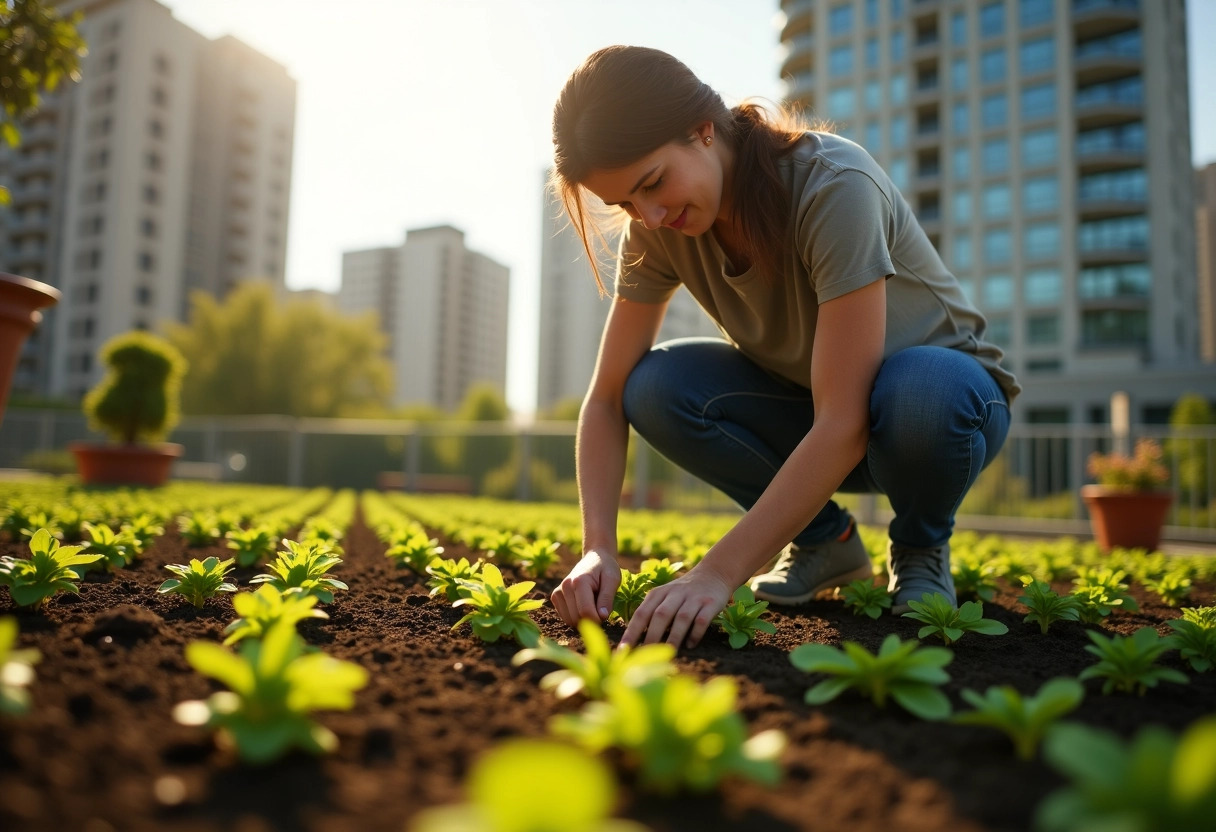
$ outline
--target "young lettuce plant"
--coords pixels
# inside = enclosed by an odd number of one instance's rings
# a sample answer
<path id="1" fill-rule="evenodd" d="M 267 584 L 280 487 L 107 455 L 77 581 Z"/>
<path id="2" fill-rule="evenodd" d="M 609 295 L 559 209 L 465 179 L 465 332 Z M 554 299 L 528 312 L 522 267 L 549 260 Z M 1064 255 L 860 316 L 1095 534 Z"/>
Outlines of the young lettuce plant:
<path id="1" fill-rule="evenodd" d="M 876 585 L 872 579 L 858 579 L 847 584 L 842 590 L 842 594 L 845 606 L 851 610 L 854 615 L 866 615 L 873 619 L 878 619 L 884 609 L 889 609 L 892 604 L 892 599 L 885 585 Z"/>
<path id="2" fill-rule="evenodd" d="M 1177 571 L 1163 573 L 1160 577 L 1146 579 L 1144 583 L 1145 587 L 1158 595 L 1167 606 L 1176 607 L 1186 600 L 1192 590 L 1192 579 L 1185 573 Z"/>
<path id="3" fill-rule="evenodd" d="M 1061 717 L 1077 708 L 1084 697 L 1084 687 L 1075 679 L 1062 677 L 1048 680 L 1035 695 L 1023 697 L 1015 688 L 1006 685 L 989 687 L 983 696 L 970 689 L 964 689 L 960 695 L 975 709 L 954 715 L 952 721 L 961 724 L 986 726 L 1002 731 L 1012 740 L 1018 758 L 1025 761 L 1032 760 L 1046 731 Z"/>
<path id="4" fill-rule="evenodd" d="M 527 599 L 526 595 L 535 586 L 534 582 L 526 581 L 506 587 L 499 569 L 494 564 L 484 563 L 479 581 L 460 581 L 468 595 L 453 602 L 453 607 L 468 606 L 474 608 L 452 626 L 453 630 L 468 622 L 476 636 L 484 641 L 492 643 L 504 637 L 512 638 L 526 647 L 535 647 L 540 636 L 539 628 L 527 613 L 544 605 L 542 600 Z"/>
<path id="5" fill-rule="evenodd" d="M 1085 650 L 1099 657 L 1097 663 L 1085 669 L 1078 675 L 1078 679 L 1105 678 L 1102 694 L 1109 694 L 1113 691 L 1134 692 L 1143 695 L 1148 687 L 1154 687 L 1161 681 L 1184 683 L 1189 681 L 1183 673 L 1174 669 L 1157 667 L 1156 660 L 1172 646 L 1168 638 L 1162 639 L 1152 627 L 1139 628 L 1131 637 L 1117 636 L 1110 638 L 1091 630 L 1086 633 L 1094 644 L 1085 646 Z"/>
<path id="6" fill-rule="evenodd" d="M 525 540 L 514 548 L 514 556 L 522 571 L 527 575 L 535 579 L 543 579 L 551 567 L 559 561 L 560 557 L 558 553 L 559 543 L 543 538 L 533 541 Z"/>
<path id="7" fill-rule="evenodd" d="M 789 660 L 798 670 L 823 673 L 833 677 L 820 682 L 806 692 L 805 699 L 808 704 L 817 705 L 831 701 L 849 688 L 853 688 L 882 708 L 889 696 L 903 708 L 921 719 L 934 720 L 949 718 L 952 709 L 949 698 L 937 687 L 951 678 L 943 668 L 953 660 L 953 652 L 943 647 L 923 647 L 916 641 L 902 642 L 896 634 L 889 634 L 882 643 L 876 656 L 856 642 L 844 642 L 841 649 L 822 644 L 803 644 L 791 651 Z"/>
<path id="8" fill-rule="evenodd" d="M 638 573 L 648 577 L 651 583 L 651 588 L 669 583 L 677 578 L 686 565 L 682 562 L 673 562 L 668 558 L 650 558 L 642 561 L 639 567 Z"/>
<path id="9" fill-rule="evenodd" d="M 439 558 L 424 569 L 432 577 L 426 582 L 430 589 L 429 596 L 434 597 L 442 592 L 449 604 L 467 595 L 466 583 L 480 581 L 484 561 L 477 561 L 471 564 L 466 558 L 454 559 L 443 559 Z"/>
<path id="10" fill-rule="evenodd" d="M 263 638 L 244 641 L 237 656 L 214 642 L 193 642 L 186 648 L 187 661 L 199 672 L 226 685 L 230 690 L 217 692 L 207 700 L 180 702 L 173 710 L 174 719 L 183 725 L 202 725 L 218 730 L 223 742 L 234 745 L 241 757 L 251 764 L 269 763 L 295 746 L 314 753 L 331 752 L 337 745 L 335 734 L 310 719 L 309 713 L 319 709 L 348 710 L 353 706 L 353 693 L 365 686 L 369 674 L 359 665 L 334 659 L 321 652 L 305 653 L 303 640 L 295 633 L 294 624 L 285 620 L 271 626 Z"/>
<path id="11" fill-rule="evenodd" d="M 126 567 L 134 558 L 132 541 L 123 534 L 116 534 L 109 525 L 102 523 L 95 524 L 86 522 L 83 526 L 84 536 L 83 542 L 86 551 L 91 554 L 97 554 L 101 556 L 100 562 L 109 573 Z"/>
<path id="12" fill-rule="evenodd" d="M 926 594 L 918 601 L 909 601 L 910 610 L 902 616 L 920 621 L 927 625 L 918 631 L 918 638 L 924 638 L 929 635 L 938 635 L 947 646 L 958 640 L 966 632 L 974 632 L 987 635 L 1000 635 L 1008 632 L 1008 627 L 998 621 L 982 618 L 982 603 L 977 601 L 966 602 L 957 609 L 940 593 Z"/>
<path id="13" fill-rule="evenodd" d="M 72 568 L 96 562 L 102 556 L 97 554 L 78 554 L 83 546 L 61 546 L 46 529 L 39 529 L 29 543 L 30 559 L 13 559 L 6 580 L 13 601 L 19 606 L 31 606 L 36 610 L 41 608 L 49 598 L 58 592 L 63 591 L 79 594 L 79 589 L 75 582 L 81 576 Z"/>
<path id="14" fill-rule="evenodd" d="M 328 614 L 314 607 L 319 599 L 315 596 L 291 592 L 284 594 L 270 584 L 264 584 L 254 592 L 239 593 L 233 597 L 234 610 L 240 616 L 226 627 L 222 634 L 228 637 L 222 642 L 226 646 L 236 643 L 246 638 L 260 638 L 278 621 L 288 621 L 292 626 L 306 618 L 317 618 L 328 619 Z"/>
<path id="15" fill-rule="evenodd" d="M 991 565 L 977 563 L 966 560 L 959 560 L 952 568 L 953 581 L 958 597 L 977 599 L 984 602 L 991 602 L 996 594 L 997 588 L 994 571 Z"/>
<path id="16" fill-rule="evenodd" d="M 1035 579 L 1028 575 L 1021 578 L 1025 588 L 1025 594 L 1019 597 L 1018 601 L 1027 607 L 1031 612 L 1023 619 L 1025 623 L 1039 623 L 1042 634 L 1046 635 L 1051 624 L 1061 620 L 1079 621 L 1082 611 L 1082 601 L 1074 595 L 1060 596 L 1052 590 L 1049 584 Z"/>
<path id="17" fill-rule="evenodd" d="M 1171 648 L 1179 650 L 1181 657 L 1189 662 L 1192 669 L 1197 673 L 1209 671 L 1216 663 L 1216 627 L 1206 628 L 1190 620 L 1184 619 L 1174 619 L 1167 623 L 1175 631 L 1164 638 Z"/>
<path id="18" fill-rule="evenodd" d="M 316 596 L 321 603 L 332 603 L 334 589 L 348 590 L 348 586 L 344 582 L 326 575 L 328 571 L 341 562 L 340 558 L 316 547 L 285 538 L 282 542 L 286 548 L 268 567 L 274 574 L 257 575 L 251 579 L 250 584 L 268 583 L 284 593 L 293 589 L 305 594 Z"/>
<path id="19" fill-rule="evenodd" d="M 1081 567 L 1075 580 L 1072 594 L 1080 600 L 1082 604 L 1080 621 L 1089 624 L 1098 624 L 1116 608 L 1133 612 L 1138 611 L 1138 604 L 1128 592 L 1129 586 L 1124 582 L 1125 572 L 1108 568 L 1091 568 Z"/>
<path id="20" fill-rule="evenodd" d="M 739 649 L 754 640 L 757 631 L 775 635 L 777 629 L 771 622 L 760 620 L 760 616 L 768 610 L 768 601 L 756 601 L 754 594 L 749 585 L 740 586 L 733 594 L 732 601 L 714 618 L 713 623 L 720 627 L 727 634 L 730 646 L 734 649 Z"/>
<path id="21" fill-rule="evenodd" d="M 540 682 L 541 689 L 552 689 L 559 700 L 581 692 L 589 699 L 605 698 L 608 684 L 614 680 L 622 680 L 625 684 L 637 686 L 653 678 L 674 674 L 676 668 L 671 663 L 676 651 L 674 646 L 664 643 L 612 649 L 605 632 L 596 622 L 584 619 L 579 622 L 578 628 L 586 651 L 586 656 L 541 636 L 536 647 L 520 650 L 513 656 L 512 663 L 517 666 L 535 660 L 552 662 L 563 668 L 545 675 Z"/>
<path id="22" fill-rule="evenodd" d="M 146 514 L 141 514 L 121 525 L 120 531 L 132 542 L 137 556 L 142 555 L 155 540 L 166 532 L 164 528 L 154 517 Z"/>
<path id="23" fill-rule="evenodd" d="M 386 549 L 385 555 L 398 565 L 407 567 L 420 576 L 426 573 L 429 566 L 436 561 L 441 559 L 444 549 L 435 538 L 428 538 L 425 533 L 420 532 L 412 534 L 397 541 Z"/>
<path id="24" fill-rule="evenodd" d="M 632 685 L 619 678 L 608 685 L 606 699 L 587 703 L 579 714 L 558 715 L 550 724 L 554 734 L 569 737 L 593 753 L 612 747 L 621 749 L 636 768 L 641 786 L 668 794 L 682 787 L 702 792 L 713 788 L 728 775 L 736 775 L 771 786 L 777 783 L 782 775 L 778 759 L 787 742 L 781 731 L 767 730 L 747 740 L 745 723 L 736 709 L 737 687 L 733 677 L 716 676 L 703 684 L 688 675 L 674 675 Z"/>
<path id="25" fill-rule="evenodd" d="M 180 594 L 196 607 L 202 607 L 206 599 L 213 597 L 220 592 L 236 592 L 237 586 L 224 580 L 233 567 L 234 559 L 220 560 L 212 555 L 204 560 L 191 559 L 188 565 L 178 564 L 169 564 L 164 567 L 178 576 L 163 582 L 157 591 L 162 594 Z"/>
<path id="26" fill-rule="evenodd" d="M 1216 815 L 1216 717 L 1208 716 L 1192 724 L 1178 738 L 1159 726 L 1144 727 L 1127 744 L 1112 733 L 1074 724 L 1060 724 L 1049 733 L 1044 746 L 1044 758 L 1059 772 L 1071 780 L 1071 785 L 1050 795 L 1037 807 L 1035 827 L 1042 832 L 1074 832 L 1078 830 L 1209 830 Z"/>
<path id="27" fill-rule="evenodd" d="M 180 533 L 190 547 L 201 547 L 213 545 L 222 536 L 215 522 L 215 517 L 205 512 L 196 512 L 196 513 L 179 517 L 178 524 Z"/>
<path id="28" fill-rule="evenodd" d="M 16 619 L 12 617 L 0 618 L 0 716 L 15 716 L 27 713 L 29 706 L 29 695 L 26 688 L 34 679 L 33 667 L 40 659 L 40 653 L 34 649 L 15 649 L 18 635 L 18 627 Z"/>
<path id="29" fill-rule="evenodd" d="M 633 573 L 626 569 L 621 569 L 621 582 L 615 595 L 612 613 L 623 622 L 627 624 L 653 585 L 649 575 L 643 572 Z"/>
<path id="30" fill-rule="evenodd" d="M 232 529 L 226 533 L 227 548 L 235 553 L 236 563 L 242 567 L 256 566 L 267 561 L 275 555 L 277 537 L 272 529 L 264 526 L 255 526 L 248 529 Z"/>

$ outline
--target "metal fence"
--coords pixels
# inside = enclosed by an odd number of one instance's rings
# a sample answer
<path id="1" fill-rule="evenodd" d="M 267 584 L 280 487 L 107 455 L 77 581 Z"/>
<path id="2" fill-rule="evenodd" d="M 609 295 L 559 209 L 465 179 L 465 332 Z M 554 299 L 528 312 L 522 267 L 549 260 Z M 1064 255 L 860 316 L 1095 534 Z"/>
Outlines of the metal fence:
<path id="1" fill-rule="evenodd" d="M 520 427 L 498 423 L 418 423 L 398 421 L 297 419 L 284 416 L 185 418 L 169 439 L 185 446 L 175 476 L 223 481 L 478 494 L 526 500 L 576 501 L 573 423 L 547 422 Z M 979 478 L 959 510 L 959 525 L 1007 532 L 1088 533 L 1087 515 L 1079 497 L 1079 486 L 1089 481 L 1085 468 L 1090 453 L 1130 449 L 1135 440 L 1144 436 L 1161 442 L 1175 498 L 1166 530 L 1167 539 L 1216 543 L 1216 427 L 1173 429 L 1163 426 L 1133 426 L 1118 435 L 1107 425 L 1013 425 L 1001 455 Z M 70 466 L 65 448 L 73 440 L 96 440 L 80 414 L 68 411 L 9 409 L 0 428 L 0 468 Z M 634 437 L 623 496 L 623 505 L 693 511 L 738 510 L 728 498 L 668 462 Z M 890 512 L 882 496 L 841 495 L 864 521 L 881 522 Z"/>

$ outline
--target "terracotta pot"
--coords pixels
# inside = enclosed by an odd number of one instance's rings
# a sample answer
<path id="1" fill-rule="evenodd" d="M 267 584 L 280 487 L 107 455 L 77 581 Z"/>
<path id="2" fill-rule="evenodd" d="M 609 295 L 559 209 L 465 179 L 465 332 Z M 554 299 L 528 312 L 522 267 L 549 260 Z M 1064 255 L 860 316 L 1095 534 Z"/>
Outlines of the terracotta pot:
<path id="1" fill-rule="evenodd" d="M 83 483 L 89 485 L 123 485 L 157 487 L 165 484 L 169 477 L 173 462 L 183 454 L 183 446 L 175 443 L 163 443 L 152 445 L 127 444 L 122 445 L 73 442 L 68 444 L 68 448 L 76 458 L 78 472 Z"/>
<path id="2" fill-rule="evenodd" d="M 1108 551 L 1113 548 L 1141 548 L 1152 551 L 1158 547 L 1163 526 L 1173 499 L 1171 492 L 1133 492 L 1112 490 L 1098 485 L 1086 485 L 1081 488 L 1081 496 L 1089 512 L 1091 524 L 1096 539 L 1101 548 Z"/>
<path id="3" fill-rule="evenodd" d="M 9 391 L 25 340 L 42 318 L 39 309 L 54 305 L 60 299 L 61 293 L 52 286 L 27 278 L 0 272 L 0 422 L 2 422 Z"/>

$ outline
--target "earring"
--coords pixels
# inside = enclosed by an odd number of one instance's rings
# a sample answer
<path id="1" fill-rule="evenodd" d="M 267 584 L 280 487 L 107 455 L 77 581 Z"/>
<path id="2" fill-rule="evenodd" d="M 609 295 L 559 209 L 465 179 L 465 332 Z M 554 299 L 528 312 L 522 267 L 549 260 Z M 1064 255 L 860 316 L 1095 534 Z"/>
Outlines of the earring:
<path id="1" fill-rule="evenodd" d="M 711 135 L 708 135 L 703 138 L 704 145 L 708 147 L 712 144 L 713 138 Z"/>

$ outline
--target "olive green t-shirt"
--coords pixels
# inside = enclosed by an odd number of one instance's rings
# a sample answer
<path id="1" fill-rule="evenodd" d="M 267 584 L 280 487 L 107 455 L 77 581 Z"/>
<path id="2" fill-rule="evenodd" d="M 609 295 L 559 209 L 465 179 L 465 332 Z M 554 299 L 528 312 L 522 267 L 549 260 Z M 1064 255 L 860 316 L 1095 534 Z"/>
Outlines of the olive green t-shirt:
<path id="1" fill-rule="evenodd" d="M 732 344 L 767 370 L 809 388 L 818 305 L 888 276 L 884 359 L 907 347 L 932 344 L 972 354 L 1000 384 L 1010 404 L 1021 389 L 1014 376 L 1000 365 L 1002 350 L 984 339 L 986 321 L 943 262 L 890 178 L 864 149 L 843 137 L 809 131 L 794 152 L 779 163 L 790 193 L 789 238 L 793 240 L 782 275 L 763 274 L 757 265 L 738 275 L 712 232 L 692 238 L 670 228 L 646 229 L 638 222 L 630 223 L 621 242 L 614 294 L 631 301 L 665 303 L 682 283 Z"/>

